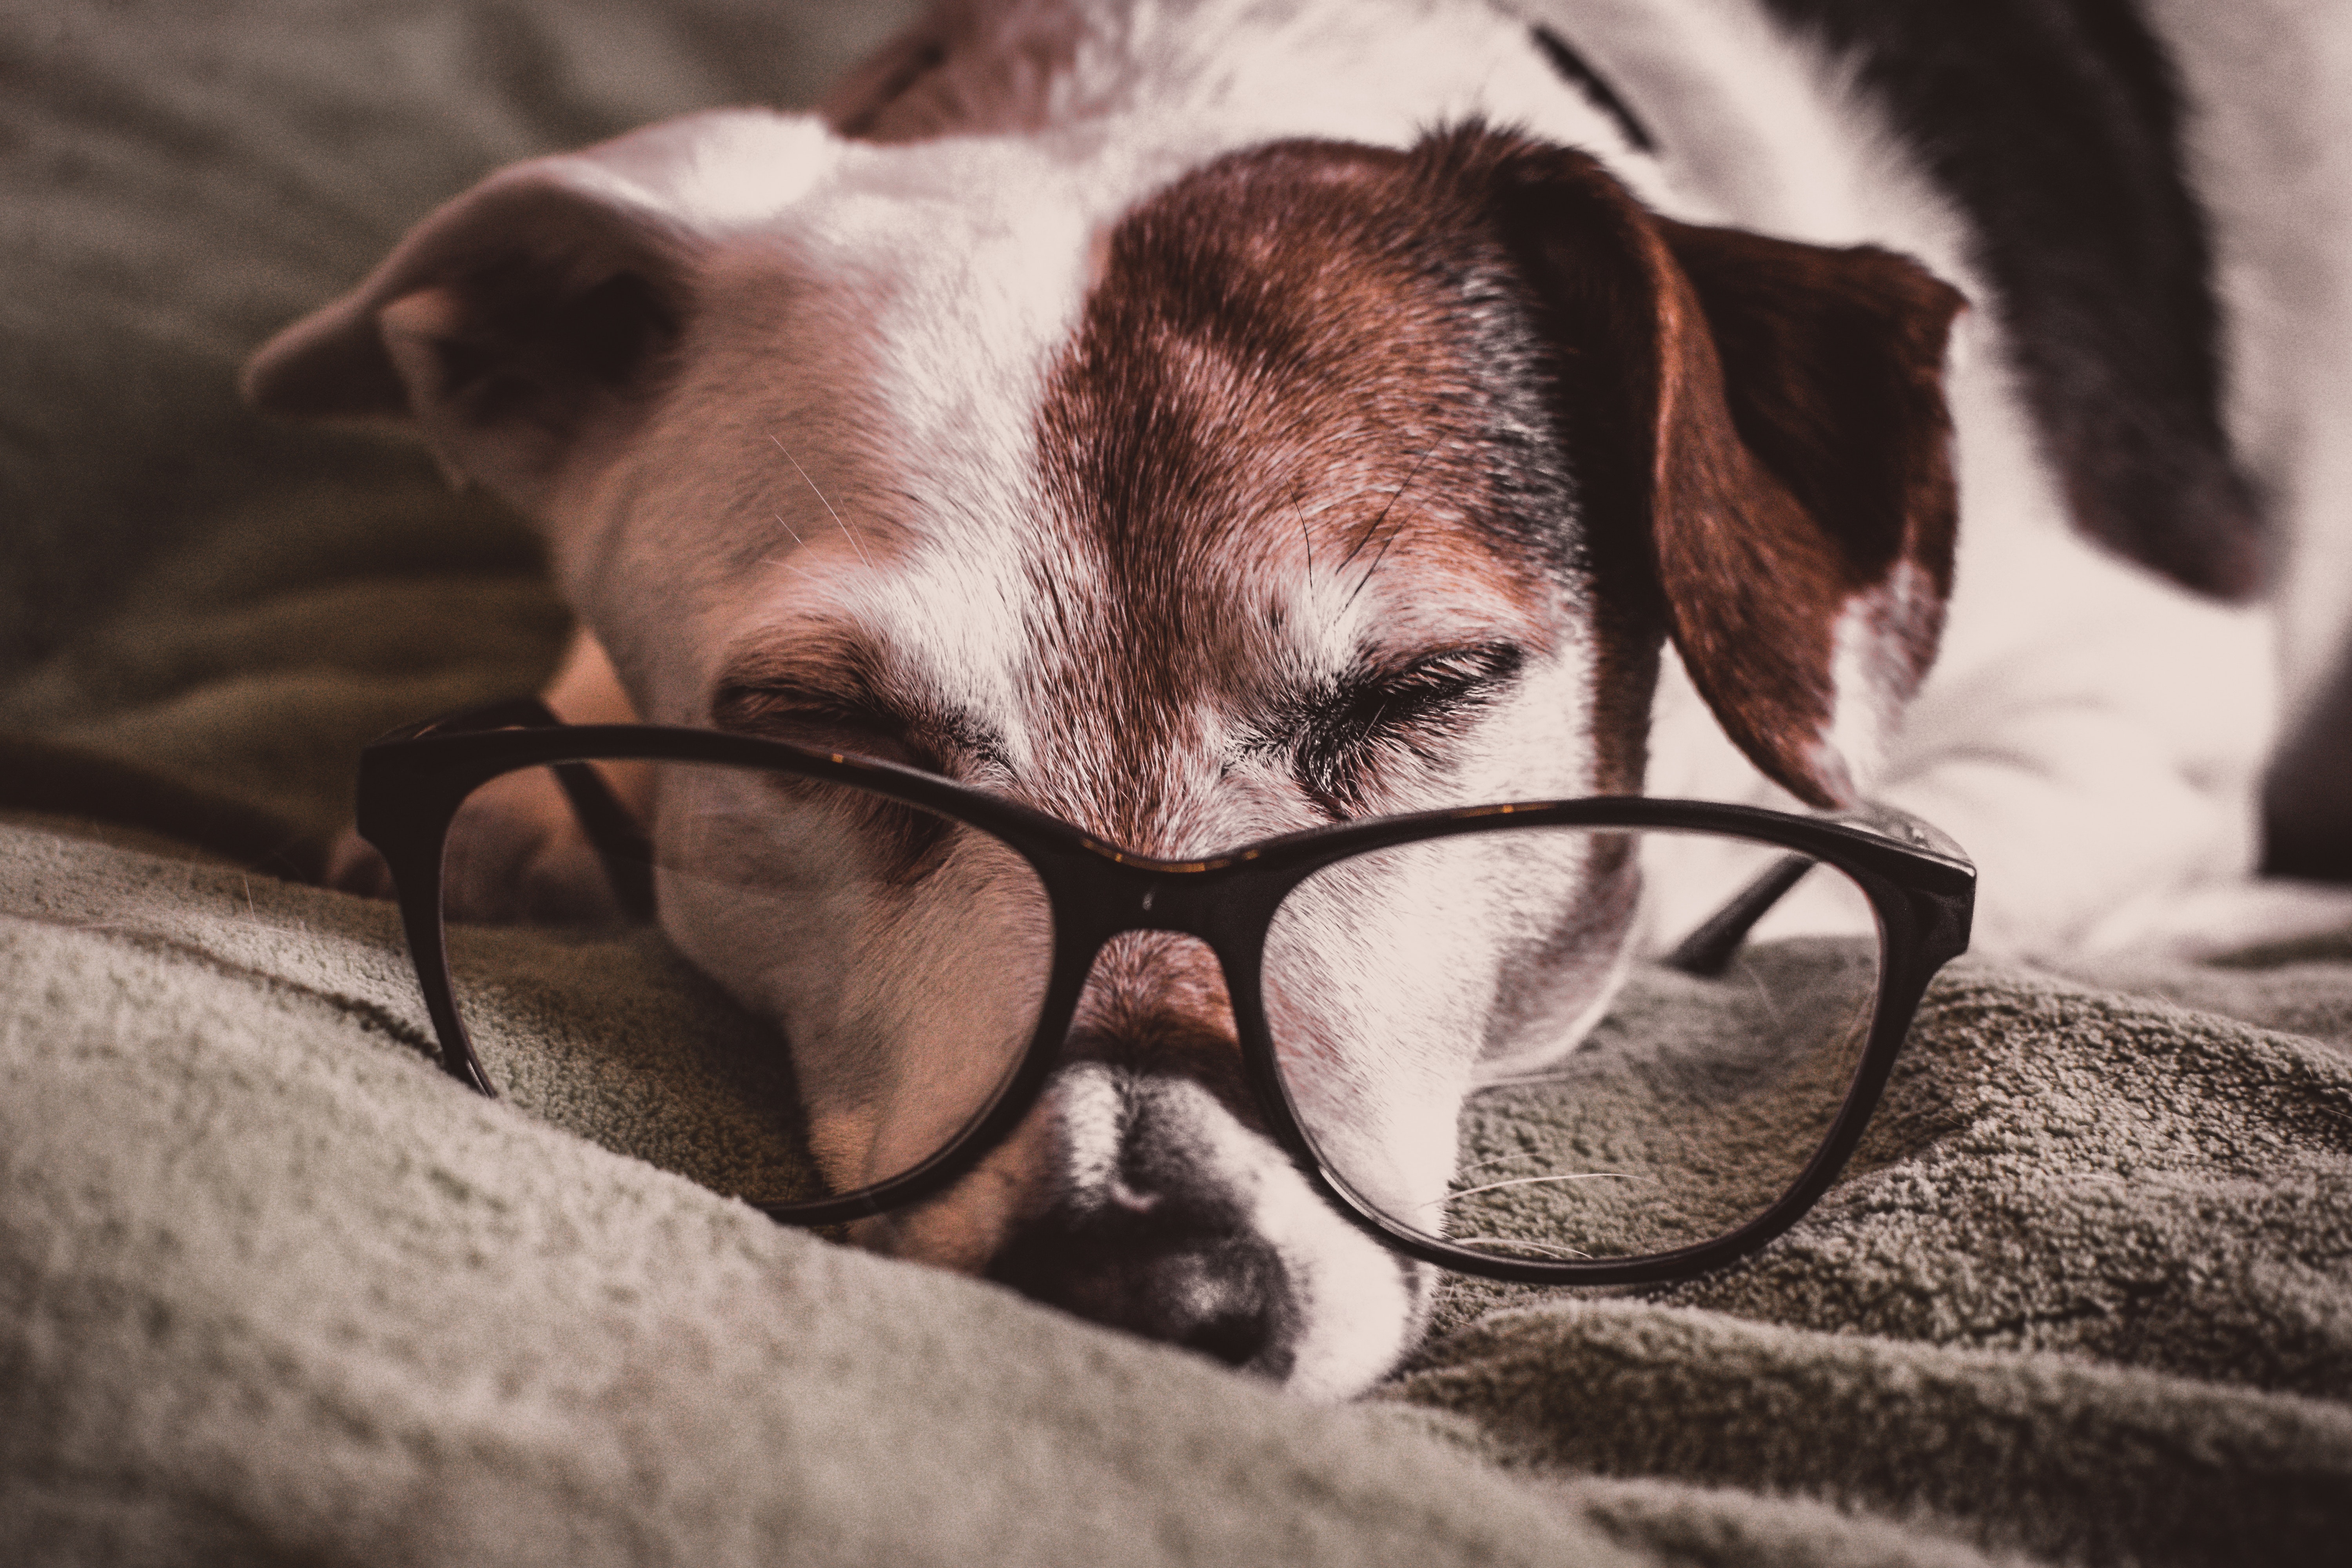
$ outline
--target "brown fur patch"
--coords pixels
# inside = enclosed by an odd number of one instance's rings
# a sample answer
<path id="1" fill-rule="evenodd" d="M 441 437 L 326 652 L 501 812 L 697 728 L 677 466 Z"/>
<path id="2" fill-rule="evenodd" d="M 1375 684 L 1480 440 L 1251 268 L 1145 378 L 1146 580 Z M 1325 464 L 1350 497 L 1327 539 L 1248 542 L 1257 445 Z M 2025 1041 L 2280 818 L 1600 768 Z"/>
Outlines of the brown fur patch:
<path id="1" fill-rule="evenodd" d="M 1909 698 L 1934 660 L 1951 582 L 1958 509 L 1940 374 L 1946 338 L 1960 296 L 1911 262 L 1869 247 L 1835 251 L 1736 232 L 1662 222 L 1659 229 L 1706 320 L 1705 332 L 1694 331 L 1681 306 L 1682 357 L 1699 402 L 1718 384 L 1728 432 L 1709 406 L 1684 428 L 1701 453 L 1680 458 L 1678 479 L 1702 486 L 1727 470 L 1749 469 L 1734 482 L 1760 517 L 1795 510 L 1750 535 L 1757 542 L 1744 561 L 1719 496 L 1700 493 L 1662 511 L 1659 554 L 1683 647 L 1711 639 L 1709 679 L 1735 692 L 1768 638 L 1802 628 L 1805 668 L 1775 671 L 1783 690 L 1731 703 L 1786 727 L 1758 743 L 1783 757 L 1806 742 L 1789 689 L 1821 679 L 1830 649 L 1822 639 L 1849 605 L 1865 600 L 1874 611 L 1874 672 L 1894 702 Z M 1906 563 L 1920 570 L 1929 593 L 1897 603 L 1895 568 Z M 1762 606 L 1741 597 L 1740 588 L 1775 581 L 1780 603 Z M 1676 594 L 1677 574 L 1694 582 Z"/>
<path id="2" fill-rule="evenodd" d="M 1339 598 L 1367 591 L 1368 579 L 1428 605 L 1462 606 L 1486 641 L 1549 648 L 1573 586 L 1552 569 L 1571 501 L 1531 320 L 1537 305 L 1469 201 L 1430 179 L 1424 159 L 1334 143 L 1288 142 L 1233 156 L 1190 175 L 1129 214 L 1108 238 L 1103 273 L 1040 412 L 1039 442 L 1054 525 L 1087 564 L 1066 579 L 1040 582 L 1061 678 L 1081 683 L 1089 701 L 1057 695 L 1053 710 L 1100 715 L 1095 734 L 1063 737 L 1066 749 L 1108 767 L 1097 797 L 1061 807 L 1139 847 L 1171 849 L 1172 821 L 1144 807 L 1171 757 L 1199 752 L 1198 701 L 1207 695 L 1235 714 L 1282 712 L 1305 678 L 1276 623 L 1287 585 L 1315 574 L 1336 581 Z M 1426 650 L 1365 646 L 1367 664 Z"/>
<path id="3" fill-rule="evenodd" d="M 1100 1059 L 1128 1069 L 1191 1079 L 1207 1088 L 1244 1127 L 1265 1133 L 1266 1120 L 1243 1073 L 1234 1015 L 1223 972 L 1213 952 L 1201 942 L 1166 932 L 1129 932 L 1112 940 L 1098 956 L 1066 1050 L 1069 1060 Z"/>
<path id="4" fill-rule="evenodd" d="M 1487 605 L 1532 643 L 1549 643 L 1571 607 L 1586 614 L 1598 654 L 1593 703 L 1599 788 L 1637 790 L 1658 626 L 1664 626 L 1724 727 L 1764 772 L 1814 805 L 1847 804 L 1855 784 L 1831 747 L 1840 622 L 1860 607 L 1869 706 L 1890 709 L 1910 695 L 1932 658 L 1949 579 L 1956 505 L 1938 374 L 1957 294 L 1908 260 L 1869 248 L 1837 251 L 1656 219 L 1588 155 L 1472 125 L 1432 137 L 1410 154 L 1328 142 L 1280 142 L 1220 160 L 1147 201 L 1117 226 L 1075 343 L 1051 383 L 1037 427 L 1054 522 L 1103 580 L 1040 583 L 1060 673 L 1089 696 L 1051 709 L 1102 716 L 1096 734 L 1064 738 L 1107 789 L 1062 807 L 1139 847 L 1169 847 L 1173 821 L 1144 810 L 1171 758 L 1199 750 L 1194 703 L 1205 692 L 1259 701 L 1279 640 L 1248 635 L 1253 578 L 1309 569 L 1402 574 L 1423 601 Z"/>
<path id="5" fill-rule="evenodd" d="M 1550 306 L 1570 424 L 1586 435 L 1578 450 L 1602 462 L 1580 466 L 1585 531 L 1596 555 L 1646 553 L 1675 647 L 1719 722 L 1761 771 L 1817 807 L 1851 804 L 1855 783 L 1825 742 L 1841 695 L 1890 710 L 1910 696 L 1932 660 L 1949 586 L 1958 509 L 1940 378 L 1945 340 L 1961 297 L 1910 260 L 1869 247 L 1836 250 L 1661 220 L 1645 210 L 1590 156 L 1473 130 L 1456 133 L 1464 175 L 1482 179 Z M 1835 636 L 1843 616 L 1864 609 L 1865 693 L 1838 692 Z"/>

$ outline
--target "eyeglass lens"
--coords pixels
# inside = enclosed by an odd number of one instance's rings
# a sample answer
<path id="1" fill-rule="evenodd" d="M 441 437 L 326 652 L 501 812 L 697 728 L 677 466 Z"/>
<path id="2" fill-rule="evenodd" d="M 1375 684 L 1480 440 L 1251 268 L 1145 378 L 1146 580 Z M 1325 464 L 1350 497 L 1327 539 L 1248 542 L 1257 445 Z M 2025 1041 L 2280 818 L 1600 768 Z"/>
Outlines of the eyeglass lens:
<path id="1" fill-rule="evenodd" d="M 605 1101 L 558 1119 L 612 1130 L 629 1151 L 757 1202 L 826 1196 L 810 1179 L 812 1155 L 835 1192 L 856 1192 L 905 1173 L 950 1143 L 996 1099 L 1034 1036 L 1051 966 L 1052 917 L 1043 885 L 1017 853 L 976 828 L 865 792 L 759 769 L 666 763 L 597 764 L 614 775 L 635 767 L 630 792 L 657 802 L 651 839 L 606 834 L 604 855 L 572 833 L 553 768 L 530 768 L 495 778 L 467 799 L 444 846 L 443 908 L 455 1001 L 477 1055 L 500 1094 L 545 1111 L 587 1095 Z M 661 934 L 626 919 L 632 888 L 650 888 Z M 785 1041 L 794 1040 L 826 1098 L 801 1096 Z"/>
<path id="2" fill-rule="evenodd" d="M 1725 836 L 1538 826 L 1438 839 L 1354 858 L 1316 874 L 1286 900 L 1270 931 L 1263 991 L 1280 1073 L 1298 1120 L 1329 1173 L 1371 1208 L 1417 1235 L 1504 1258 L 1563 1260 L 1635 1258 L 1706 1243 L 1754 1221 L 1792 1187 L 1826 1140 L 1868 1038 L 1883 970 L 1876 923 L 1863 891 L 1834 868 L 1817 865 L 1711 976 L 1633 960 L 1667 952 L 1712 912 L 1704 897 L 1668 906 L 1642 896 L 1643 879 L 1727 897 L 1790 862 L 1787 850 Z"/>
<path id="3" fill-rule="evenodd" d="M 1755 1220 L 1793 1186 L 1826 1139 L 1868 1037 L 1884 966 L 1870 902 L 1843 873 L 1735 835 L 1518 826 L 1354 856 L 1315 873 L 1285 898 L 1266 936 L 1261 994 L 1279 1078 L 1295 1116 L 1330 1177 L 1397 1226 L 1454 1247 L 1510 1259 L 1627 1258 L 1700 1245 Z M 1053 966 L 1053 916 L 1045 889 L 1023 857 L 982 830 L 852 787 L 716 763 L 597 763 L 656 805 L 652 837 L 603 830 L 603 854 L 577 836 L 554 768 L 523 768 L 477 789 L 454 823 L 444 855 L 444 912 L 454 996 L 476 1052 L 500 1093 L 729 1193 L 776 1203 L 857 1191 L 908 1173 L 956 1141 L 1003 1092 L 1034 1037 Z M 1796 882 L 1750 934 L 1681 944 L 1721 962 L 1695 975 L 1654 962 L 1759 878 Z M 627 918 L 650 891 L 661 932 Z M 1675 904 L 1644 889 L 1697 889 Z M 789 1038 L 810 1082 L 795 1082 Z"/>

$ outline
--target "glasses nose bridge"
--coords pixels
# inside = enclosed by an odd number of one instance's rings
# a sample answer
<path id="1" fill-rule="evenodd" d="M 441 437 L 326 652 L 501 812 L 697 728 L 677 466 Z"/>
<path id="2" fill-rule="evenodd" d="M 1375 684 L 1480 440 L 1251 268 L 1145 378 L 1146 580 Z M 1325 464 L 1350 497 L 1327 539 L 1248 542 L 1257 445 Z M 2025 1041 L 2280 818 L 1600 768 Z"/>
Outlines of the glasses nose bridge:
<path id="1" fill-rule="evenodd" d="M 1125 1071 L 1169 1075 L 1199 1082 L 1250 1127 L 1263 1127 L 1278 1112 L 1247 1065 L 1239 993 L 1252 980 L 1211 937 L 1173 918 L 1154 918 L 1153 910 L 1165 908 L 1166 891 L 1145 884 L 1136 887 L 1128 920 L 1096 934 L 1055 1052 L 1063 1064 L 1094 1059 Z"/>
<path id="2" fill-rule="evenodd" d="M 1171 865 L 1107 860 L 1096 862 L 1096 874 L 1088 878 L 1082 920 L 1066 922 L 1066 934 L 1079 938 L 1073 958 L 1091 980 L 1104 953 L 1130 933 L 1166 933 L 1193 940 L 1213 959 L 1220 982 L 1237 1006 L 1244 1001 L 1233 992 L 1250 984 L 1257 970 L 1257 950 L 1271 915 L 1258 909 L 1256 879 L 1237 873 L 1231 863 Z"/>
<path id="3" fill-rule="evenodd" d="M 1095 949 L 1129 931 L 1163 931 L 1196 938 L 1223 960 L 1234 941 L 1255 924 L 1244 886 L 1229 864 L 1161 865 L 1129 863 L 1104 866 L 1107 874 L 1097 885 L 1092 935 Z"/>

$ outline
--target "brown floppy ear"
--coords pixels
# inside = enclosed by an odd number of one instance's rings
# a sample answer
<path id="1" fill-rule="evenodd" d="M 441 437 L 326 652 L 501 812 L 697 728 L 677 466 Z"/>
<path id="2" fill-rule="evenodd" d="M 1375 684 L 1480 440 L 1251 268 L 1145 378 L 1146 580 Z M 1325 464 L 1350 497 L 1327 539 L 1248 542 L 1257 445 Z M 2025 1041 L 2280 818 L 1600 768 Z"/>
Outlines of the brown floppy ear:
<path id="1" fill-rule="evenodd" d="M 1586 491 L 1586 529 L 1608 529 L 1594 503 L 1631 503 L 1648 535 L 1647 556 L 1667 630 L 1694 682 L 1727 734 L 1762 772 L 1815 807 L 1853 805 L 1865 786 L 1885 736 L 1934 658 L 1951 579 L 1957 503 L 1940 374 L 1949 326 L 1963 300 L 1914 261 L 1874 247 L 1833 249 L 1659 219 L 1583 153 L 1520 142 L 1498 167 L 1507 231 L 1551 313 L 1573 439 L 1601 466 L 1623 470 Z"/>
<path id="2" fill-rule="evenodd" d="M 652 127 L 576 153 L 539 159 L 502 170 L 425 218 L 352 293 L 286 329 L 247 362 L 242 385 L 249 403 L 288 416 L 389 421 L 415 427 L 454 479 L 477 480 L 534 513 L 564 474 L 604 450 L 639 414 L 688 310 L 691 276 L 699 258 L 721 237 L 772 215 L 803 191 L 825 159 L 829 139 L 814 119 L 747 110 L 705 113 Z"/>

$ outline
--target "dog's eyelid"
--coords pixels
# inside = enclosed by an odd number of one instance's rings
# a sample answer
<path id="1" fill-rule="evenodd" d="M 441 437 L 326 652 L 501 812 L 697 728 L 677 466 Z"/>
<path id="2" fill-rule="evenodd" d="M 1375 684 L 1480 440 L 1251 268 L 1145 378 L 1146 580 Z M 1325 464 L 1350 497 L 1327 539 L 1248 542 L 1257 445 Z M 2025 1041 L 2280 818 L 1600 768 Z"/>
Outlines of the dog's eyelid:
<path id="1" fill-rule="evenodd" d="M 863 692 L 846 692 L 796 683 L 764 681 L 723 686 L 712 702 L 711 721 L 717 729 L 755 737 L 884 756 L 895 760 L 919 750 L 912 738 L 917 728 L 905 714 Z"/>
<path id="2" fill-rule="evenodd" d="M 1495 689 L 1514 680 L 1526 663 L 1526 653 L 1515 644 L 1499 641 L 1443 647 L 1407 655 L 1371 655 L 1361 658 L 1354 670 L 1299 693 L 1289 709 L 1297 718 L 1269 728 L 1268 735 L 1296 733 L 1301 721 L 1325 746 L 1376 738 L 1381 731 L 1485 702 Z"/>
<path id="3" fill-rule="evenodd" d="M 1426 757 L 1444 735 L 1493 700 L 1496 689 L 1515 679 L 1526 662 L 1526 652 L 1513 642 L 1493 641 L 1426 649 L 1415 654 L 1365 657 L 1355 670 L 1307 695 L 1298 704 L 1295 720 L 1263 731 L 1266 745 L 1288 750 L 1296 774 L 1335 820 L 1352 814 L 1367 774 L 1383 747 L 1400 744 Z"/>
<path id="4" fill-rule="evenodd" d="M 1335 694 L 1339 699 L 1384 698 L 1412 703 L 1471 696 L 1484 689 L 1505 684 L 1516 678 L 1527 661 L 1523 650 L 1509 642 L 1493 642 L 1436 649 L 1402 659 L 1366 660 L 1356 675 L 1341 680 Z"/>
<path id="5" fill-rule="evenodd" d="M 733 732 L 826 749 L 853 751 L 951 777 L 963 771 L 948 765 L 950 756 L 1000 769 L 1009 765 L 1003 740 L 985 725 L 955 714 L 910 711 L 864 689 L 846 690 L 796 681 L 765 679 L 723 686 L 712 705 L 713 725 Z"/>
<path id="6" fill-rule="evenodd" d="M 815 723 L 850 726 L 896 733 L 908 728 L 904 719 L 866 692 L 850 692 L 794 682 L 762 680 L 755 682 L 731 682 L 721 687 L 711 704 L 712 723 L 719 729 L 755 735 L 771 735 Z"/>

